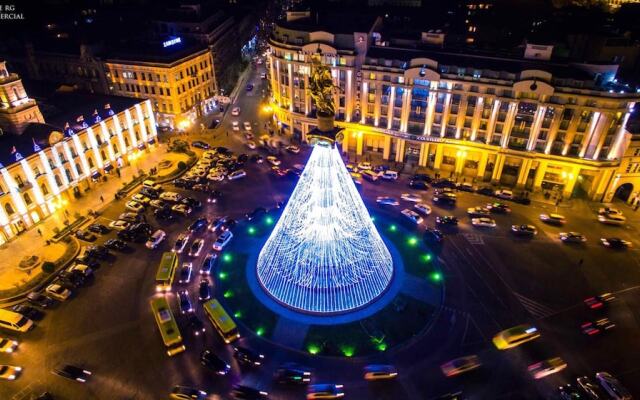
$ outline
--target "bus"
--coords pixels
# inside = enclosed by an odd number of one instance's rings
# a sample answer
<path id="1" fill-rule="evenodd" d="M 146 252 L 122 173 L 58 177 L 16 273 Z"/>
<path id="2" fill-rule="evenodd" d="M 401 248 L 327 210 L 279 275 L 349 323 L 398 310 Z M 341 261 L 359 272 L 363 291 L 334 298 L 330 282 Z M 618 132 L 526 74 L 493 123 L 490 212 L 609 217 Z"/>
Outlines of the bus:
<path id="1" fill-rule="evenodd" d="M 170 357 L 186 350 L 178 326 L 170 308 L 167 298 L 164 295 L 155 297 L 150 300 L 150 305 L 160 332 L 163 342 L 167 349 L 167 353 Z"/>
<path id="2" fill-rule="evenodd" d="M 165 292 L 171 290 L 177 267 L 178 267 L 178 257 L 176 253 L 170 252 L 163 252 L 161 260 L 156 276 L 156 292 Z"/>
<path id="3" fill-rule="evenodd" d="M 216 299 L 212 299 L 203 304 L 204 311 L 214 327 L 226 343 L 230 343 L 239 338 L 240 336 L 236 325 L 232 318 L 227 313 L 221 305 Z"/>

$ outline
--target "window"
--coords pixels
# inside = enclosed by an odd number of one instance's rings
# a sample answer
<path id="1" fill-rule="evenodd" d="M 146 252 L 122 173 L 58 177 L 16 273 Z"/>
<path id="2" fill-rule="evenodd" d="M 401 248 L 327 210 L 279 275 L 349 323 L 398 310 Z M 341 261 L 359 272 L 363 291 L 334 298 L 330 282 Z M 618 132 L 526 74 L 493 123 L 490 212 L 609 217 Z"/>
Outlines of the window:
<path id="1" fill-rule="evenodd" d="M 8 204 L 5 204 L 5 210 L 7 214 L 7 215 L 11 215 L 15 213 L 15 212 L 13 208 L 10 203 L 6 203 Z"/>
<path id="2" fill-rule="evenodd" d="M 126 79 L 133 79 L 135 74 L 129 71 L 123 71 L 122 76 Z"/>
<path id="3" fill-rule="evenodd" d="M 46 196 L 47 195 L 49 194 L 48 188 L 47 188 L 46 184 L 43 183 L 41 186 L 41 190 L 42 194 Z"/>
<path id="4" fill-rule="evenodd" d="M 26 204 L 27 205 L 28 205 L 32 204 L 32 200 L 28 193 L 24 193 L 24 200 Z"/>

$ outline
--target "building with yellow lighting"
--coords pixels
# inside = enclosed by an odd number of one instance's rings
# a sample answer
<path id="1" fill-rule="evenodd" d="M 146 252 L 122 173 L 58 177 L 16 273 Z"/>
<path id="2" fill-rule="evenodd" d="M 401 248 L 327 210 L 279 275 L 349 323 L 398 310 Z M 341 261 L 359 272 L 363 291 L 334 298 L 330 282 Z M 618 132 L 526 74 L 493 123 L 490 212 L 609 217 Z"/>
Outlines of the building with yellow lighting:
<path id="1" fill-rule="evenodd" d="M 165 41 L 148 44 L 140 49 L 131 48 L 126 52 L 115 54 L 105 61 L 105 69 L 111 93 L 118 95 L 150 100 L 160 126 L 169 126 L 173 128 L 187 128 L 196 118 L 205 114 L 215 107 L 214 97 L 217 92 L 214 65 L 210 49 L 203 45 L 191 45 L 185 42 L 179 36 Z"/>
<path id="2" fill-rule="evenodd" d="M 19 131 L 0 135 L 0 245 L 73 201 L 106 175 L 113 175 L 116 169 L 129 164 L 130 160 L 137 157 L 144 149 L 154 149 L 157 135 L 153 109 L 150 101 L 111 96 L 79 95 L 62 95 L 58 102 L 74 107 L 74 114 L 64 117 L 69 123 L 49 124 L 33 121 Z M 24 93 L 21 84 L 19 92 Z M 0 63 L 5 70 L 4 63 Z"/>
<path id="3" fill-rule="evenodd" d="M 483 182 L 530 191 L 552 190 L 561 192 L 566 197 L 577 195 L 600 201 L 610 201 L 618 189 L 617 184 L 626 180 L 620 163 L 633 136 L 624 128 L 640 96 L 636 89 L 614 81 L 617 66 L 556 62 L 530 44 L 521 58 L 508 58 L 483 54 L 453 51 L 437 46 L 389 47 L 374 44 L 388 42 L 379 32 L 381 18 L 339 20 L 327 21 L 298 12 L 277 23 L 269 40 L 269 72 L 275 118 L 284 131 L 302 140 L 315 125 L 315 107 L 307 91 L 311 54 L 321 51 L 324 63 L 330 65 L 335 85 L 336 123 L 345 129 L 342 151 L 359 157 L 376 158 L 439 172 L 442 176 L 479 184 Z M 626 199 L 635 199 L 640 183 L 636 178 L 635 189 Z"/>

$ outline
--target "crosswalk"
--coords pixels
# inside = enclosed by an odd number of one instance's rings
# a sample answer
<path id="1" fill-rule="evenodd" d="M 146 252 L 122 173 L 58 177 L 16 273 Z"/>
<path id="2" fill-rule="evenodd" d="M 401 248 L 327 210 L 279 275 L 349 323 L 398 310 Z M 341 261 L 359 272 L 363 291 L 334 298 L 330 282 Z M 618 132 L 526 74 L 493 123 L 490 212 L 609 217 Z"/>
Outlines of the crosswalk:
<path id="1" fill-rule="evenodd" d="M 542 319 L 547 317 L 555 313 L 555 311 L 549 307 L 543 304 L 530 299 L 518 293 L 513 292 L 516 297 L 526 310 L 533 316 L 538 319 Z"/>
<path id="2" fill-rule="evenodd" d="M 481 235 L 474 233 L 463 233 L 463 236 L 470 244 L 475 245 L 485 245 L 482 235 Z"/>

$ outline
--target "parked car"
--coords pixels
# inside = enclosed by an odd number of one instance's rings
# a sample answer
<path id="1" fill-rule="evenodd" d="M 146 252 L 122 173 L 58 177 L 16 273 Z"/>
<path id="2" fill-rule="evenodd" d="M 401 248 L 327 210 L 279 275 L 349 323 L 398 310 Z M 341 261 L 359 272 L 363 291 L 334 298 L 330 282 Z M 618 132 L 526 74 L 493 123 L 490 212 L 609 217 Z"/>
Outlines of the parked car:
<path id="1" fill-rule="evenodd" d="M 41 293 L 37 292 L 32 292 L 27 295 L 27 301 L 32 304 L 45 309 L 51 307 L 55 303 L 53 299 Z"/>
<path id="2" fill-rule="evenodd" d="M 93 234 L 93 233 L 81 230 L 77 230 L 75 233 L 76 238 L 77 238 L 84 241 L 91 242 L 95 241 L 97 237 Z"/>
<path id="3" fill-rule="evenodd" d="M 230 241 L 233 237 L 233 235 L 231 231 L 227 230 L 228 231 L 223 232 L 216 240 L 213 245 L 213 249 L 217 251 L 222 251 L 224 248 Z"/>
<path id="4" fill-rule="evenodd" d="M 172 249 L 172 251 L 178 253 L 178 254 L 182 253 L 182 252 L 186 246 L 187 242 L 189 241 L 190 235 L 187 233 L 180 233 Z"/>
<path id="5" fill-rule="evenodd" d="M 56 300 L 60 301 L 64 301 L 68 299 L 72 294 L 71 290 L 67 289 L 61 283 L 55 282 L 46 287 L 45 292 L 48 296 Z"/>
<path id="6" fill-rule="evenodd" d="M 188 253 L 190 257 L 198 257 L 201 251 L 204 246 L 204 240 L 200 238 L 198 238 L 193 241 L 190 248 Z"/>
<path id="7" fill-rule="evenodd" d="M 158 247 L 160 243 L 164 241 L 166 237 L 166 232 L 162 230 L 159 229 L 154 232 L 146 243 L 146 247 L 150 249 L 154 249 Z"/>
<path id="8" fill-rule="evenodd" d="M 428 215 L 432 212 L 431 207 L 423 203 L 418 203 L 414 204 L 414 209 L 416 209 L 416 210 L 424 215 Z"/>
<path id="9" fill-rule="evenodd" d="M 186 290 L 181 290 L 179 291 L 178 292 L 178 299 L 179 307 L 181 314 L 185 314 L 192 313 L 194 310 L 190 297 L 189 292 Z"/>
<path id="10" fill-rule="evenodd" d="M 263 363 L 264 359 L 264 355 L 246 347 L 238 346 L 234 348 L 234 357 L 240 365 L 254 367 L 259 366 Z"/>
<path id="11" fill-rule="evenodd" d="M 385 205 L 398 206 L 399 202 L 396 198 L 387 196 L 380 196 L 376 198 L 376 202 L 379 204 Z"/>
<path id="12" fill-rule="evenodd" d="M 198 141 L 193 141 L 191 144 L 192 147 L 201 148 L 199 149 L 207 150 L 211 147 L 210 146 L 207 142 L 196 140 Z"/>
<path id="13" fill-rule="evenodd" d="M 192 212 L 192 208 L 184 204 L 176 204 L 171 207 L 171 211 L 172 211 L 183 216 L 187 216 L 191 214 Z"/>
<path id="14" fill-rule="evenodd" d="M 404 193 L 401 195 L 401 199 L 406 201 L 413 202 L 421 202 L 422 200 L 423 199 L 419 196 L 411 193 Z"/>
<path id="15" fill-rule="evenodd" d="M 191 224 L 190 224 L 187 230 L 191 232 L 192 233 L 196 233 L 201 231 L 206 230 L 207 227 L 209 223 L 208 219 L 204 217 L 202 217 L 197 219 Z"/>
<path id="16" fill-rule="evenodd" d="M 612 399 L 619 400 L 632 400 L 632 395 L 630 391 L 620 383 L 621 382 L 612 375 L 607 372 L 598 372 L 596 375 L 596 379 L 601 386 Z"/>
<path id="17" fill-rule="evenodd" d="M 200 358 L 201 364 L 210 370 L 214 372 L 219 375 L 225 375 L 229 372 L 231 368 L 229 364 L 224 361 L 219 357 L 211 350 L 207 350 L 202 351 Z"/>
<path id="18" fill-rule="evenodd" d="M 92 372 L 81 367 L 73 365 L 65 365 L 54 369 L 52 372 L 57 375 L 62 377 L 82 383 L 87 382 L 92 375 Z"/>
<path id="19" fill-rule="evenodd" d="M 240 179 L 246 177 L 247 173 L 243 170 L 238 170 L 229 174 L 227 178 L 230 180 L 235 180 Z"/>
<path id="20" fill-rule="evenodd" d="M 125 204 L 125 208 L 133 212 L 140 212 L 144 211 L 144 205 L 135 201 L 131 200 L 133 201 L 130 201 Z"/>
<path id="21" fill-rule="evenodd" d="M 409 187 L 413 188 L 411 189 L 422 190 L 428 190 L 429 188 L 428 183 L 427 185 L 426 181 L 418 180 L 411 180 L 409 183 Z"/>
<path id="22" fill-rule="evenodd" d="M 508 200 L 513 199 L 514 196 L 512 191 L 511 190 L 503 189 L 501 190 L 497 190 L 494 195 L 499 198 L 502 199 L 506 199 Z"/>
<path id="23" fill-rule="evenodd" d="M 179 283 L 181 284 L 185 284 L 190 282 L 192 274 L 192 263 L 190 262 L 183 262 L 183 263 L 179 271 Z"/>
<path id="24" fill-rule="evenodd" d="M 424 235 L 424 239 L 427 243 L 436 244 L 440 244 L 443 242 L 444 236 L 440 230 L 433 228 L 426 227 Z"/>
<path id="25" fill-rule="evenodd" d="M 217 261 L 218 256 L 217 253 L 211 252 L 209 252 L 205 257 L 202 263 L 200 271 L 200 274 L 205 275 L 210 275 Z"/>
<path id="26" fill-rule="evenodd" d="M 101 234 L 106 234 L 110 232 L 110 229 L 106 226 L 102 224 L 96 223 L 90 225 L 87 229 L 91 232 Z"/>
<path id="27" fill-rule="evenodd" d="M 417 225 L 422 223 L 423 222 L 423 218 L 417 213 L 413 211 L 408 209 L 401 210 L 401 214 L 412 222 Z"/>

